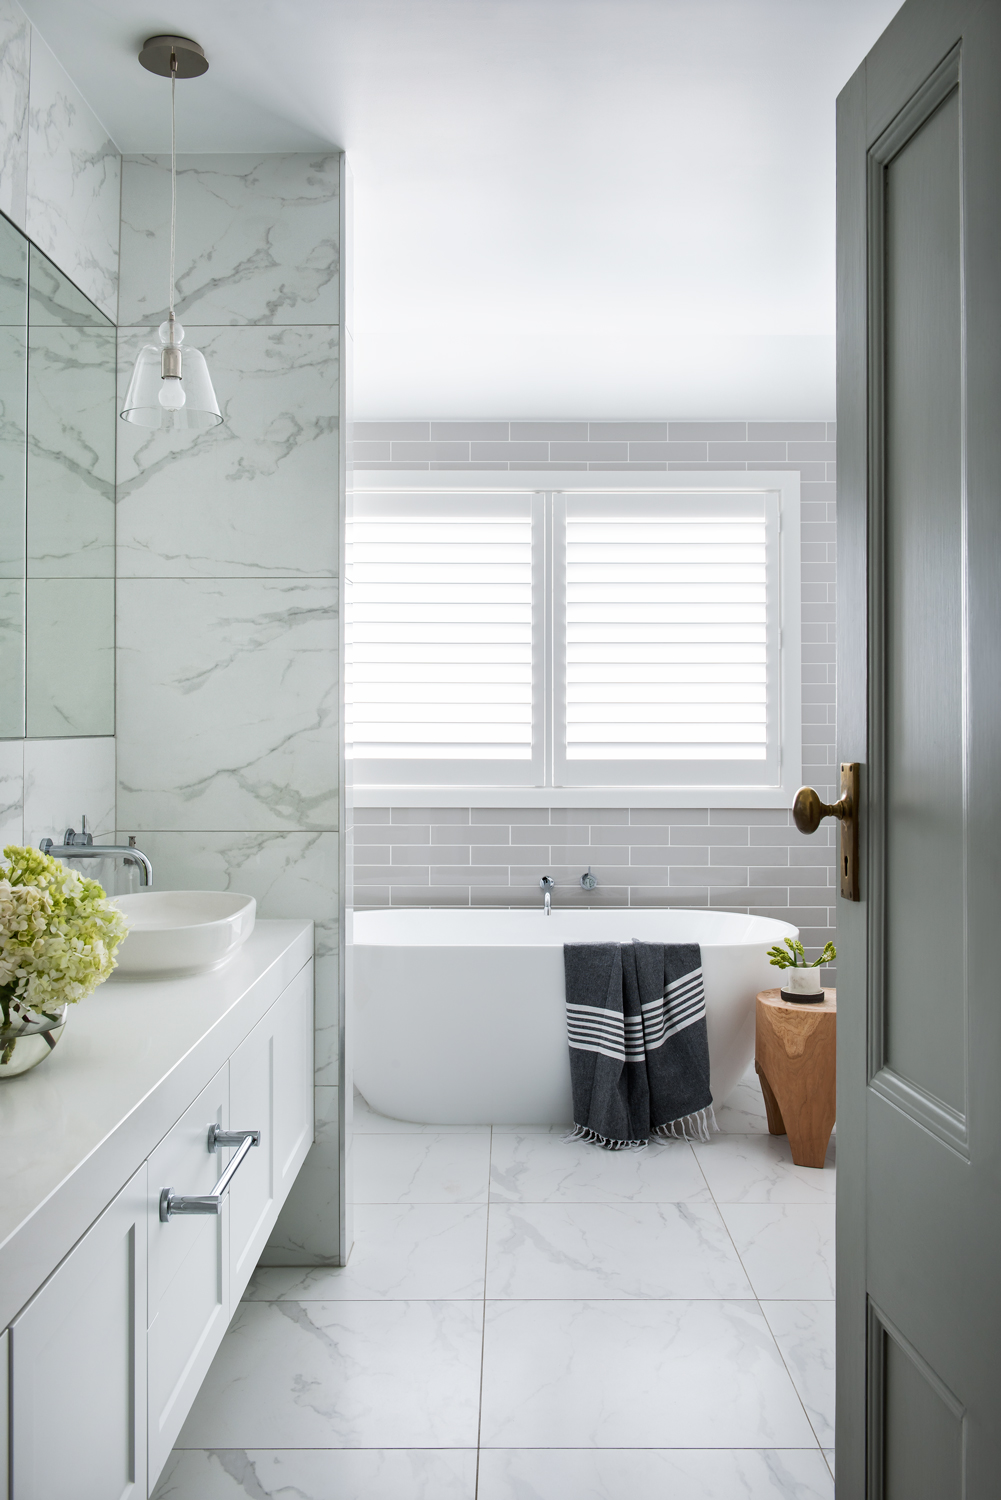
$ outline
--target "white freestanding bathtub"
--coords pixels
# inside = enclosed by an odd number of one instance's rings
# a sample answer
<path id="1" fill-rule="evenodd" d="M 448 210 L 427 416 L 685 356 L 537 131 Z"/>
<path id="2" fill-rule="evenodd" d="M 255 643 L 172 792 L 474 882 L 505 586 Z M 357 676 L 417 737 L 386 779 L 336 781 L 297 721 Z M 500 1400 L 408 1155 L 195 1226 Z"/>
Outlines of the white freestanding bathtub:
<path id="1" fill-rule="evenodd" d="M 572 1117 L 566 1026 L 562 946 L 565 942 L 616 941 L 700 942 L 704 975 L 712 1090 L 715 1102 L 724 1102 L 753 1058 L 755 992 L 776 984 L 776 970 L 768 965 L 766 948 L 799 930 L 778 920 L 708 910 L 624 909 L 561 911 L 448 909 L 371 911 L 354 915 L 354 1075 L 358 1088 L 374 1109 L 394 1118 L 429 1124 L 563 1124 Z"/>

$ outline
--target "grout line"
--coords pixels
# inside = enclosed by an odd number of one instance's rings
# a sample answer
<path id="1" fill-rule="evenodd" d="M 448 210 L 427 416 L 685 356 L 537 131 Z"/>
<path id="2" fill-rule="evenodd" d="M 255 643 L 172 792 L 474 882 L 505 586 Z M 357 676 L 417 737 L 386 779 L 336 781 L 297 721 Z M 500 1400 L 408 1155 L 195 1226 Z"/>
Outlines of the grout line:
<path id="1" fill-rule="evenodd" d="M 492 1164 L 493 1125 L 490 1126 L 490 1145 L 488 1151 L 485 1243 L 484 1250 L 484 1272 L 482 1306 L 481 1343 L 481 1361 L 478 1403 L 474 1500 L 478 1500 L 482 1423 L 482 1409 L 485 1355 L 487 1281 L 489 1266 L 490 1187 Z"/>

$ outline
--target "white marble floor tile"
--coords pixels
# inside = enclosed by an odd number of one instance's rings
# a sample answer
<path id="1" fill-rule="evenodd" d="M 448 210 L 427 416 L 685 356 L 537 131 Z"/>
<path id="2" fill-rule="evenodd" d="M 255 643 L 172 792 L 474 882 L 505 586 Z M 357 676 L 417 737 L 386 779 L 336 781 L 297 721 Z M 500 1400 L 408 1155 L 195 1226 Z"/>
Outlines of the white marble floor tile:
<path id="1" fill-rule="evenodd" d="M 319 1301 L 385 1299 L 472 1299 L 483 1296 L 487 1221 L 486 1204 L 404 1204 L 356 1205 L 354 1223 L 354 1246 L 347 1266 L 319 1268 L 258 1268 L 247 1289 L 245 1301 Z"/>
<path id="2" fill-rule="evenodd" d="M 831 1474 L 833 1479 L 835 1472 L 835 1450 L 831 1448 L 823 1450 L 824 1456 L 830 1469 Z"/>
<path id="3" fill-rule="evenodd" d="M 528 1135 L 535 1134 L 565 1136 L 573 1129 L 572 1122 L 557 1124 L 520 1124 L 516 1125 L 502 1124 L 496 1124 L 491 1127 L 495 1135 Z"/>
<path id="4" fill-rule="evenodd" d="M 726 1102 L 715 1107 L 715 1117 L 721 1133 L 733 1134 L 767 1134 L 768 1130 L 766 1113 L 759 1081 L 752 1064 Z"/>
<path id="5" fill-rule="evenodd" d="M 819 1451 L 798 1449 L 718 1450 L 484 1449 L 480 1457 L 478 1500 L 554 1500 L 567 1496 L 577 1500 L 834 1500 L 833 1480 Z M 216 1500 L 215 1492 L 206 1492 L 205 1500 Z"/>
<path id="6" fill-rule="evenodd" d="M 762 1302 L 762 1309 L 821 1445 L 833 1448 L 835 1425 L 835 1301 L 782 1300 Z"/>
<path id="7" fill-rule="evenodd" d="M 239 1307 L 178 1440 L 178 1448 L 346 1448 L 475 1447 L 480 1370 L 482 1303 L 449 1301 L 283 1302 L 244 1302 Z"/>
<path id="8" fill-rule="evenodd" d="M 707 1144 L 694 1143 L 692 1148 L 717 1203 L 833 1203 L 835 1196 L 834 1142 L 830 1146 L 826 1166 L 820 1170 L 793 1165 L 787 1138 L 767 1135 L 736 1135 L 716 1134 Z"/>
<path id="9" fill-rule="evenodd" d="M 490 1155 L 489 1134 L 412 1134 L 401 1135 L 361 1134 L 354 1140 L 355 1203 L 473 1203 L 486 1201 Z"/>
<path id="10" fill-rule="evenodd" d="M 542 1134 L 511 1136 L 498 1134 L 494 1137 L 491 1168 L 490 1200 L 500 1202 L 709 1202 L 711 1197 L 688 1142 L 678 1141 L 637 1150 L 607 1151 L 584 1141 L 567 1142 L 557 1136 Z"/>
<path id="11" fill-rule="evenodd" d="M 835 1295 L 835 1204 L 720 1204 L 721 1212 L 757 1296 L 766 1299 L 833 1299 Z"/>
<path id="12" fill-rule="evenodd" d="M 490 1135 L 490 1125 L 432 1125 L 400 1120 L 380 1114 L 371 1108 L 357 1088 L 354 1093 L 354 1129 L 356 1134 L 481 1134 Z"/>
<path id="13" fill-rule="evenodd" d="M 815 1438 L 761 1312 L 754 1303 L 733 1301 L 529 1301 L 488 1303 L 484 1347 L 481 1441 L 485 1447 L 815 1447 Z"/>
<path id="14" fill-rule="evenodd" d="M 490 1209 L 487 1297 L 500 1299 L 625 1298 L 749 1298 L 754 1295 L 716 1206 L 686 1203 L 610 1203 L 494 1205 Z"/>
<path id="15" fill-rule="evenodd" d="M 474 1500 L 476 1473 L 476 1450 L 410 1449 L 317 1450 L 227 1449 L 173 1451 L 154 1492 L 153 1500 Z"/>

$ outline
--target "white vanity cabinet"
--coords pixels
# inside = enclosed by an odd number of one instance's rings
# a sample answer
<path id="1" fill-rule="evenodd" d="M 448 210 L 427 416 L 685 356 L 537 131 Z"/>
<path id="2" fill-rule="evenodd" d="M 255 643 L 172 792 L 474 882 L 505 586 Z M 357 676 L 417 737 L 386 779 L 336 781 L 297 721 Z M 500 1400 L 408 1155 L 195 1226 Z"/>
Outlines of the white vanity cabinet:
<path id="1" fill-rule="evenodd" d="M 19 1500 L 133 1500 L 146 1494 L 146 1361 L 147 1177 L 145 1163 L 17 1318 L 11 1328 L 11 1492 Z"/>
<path id="2" fill-rule="evenodd" d="M 301 961 L 312 945 L 308 924 L 260 924 L 292 929 L 298 940 L 262 980 L 254 980 L 215 1018 L 190 1007 L 199 1042 L 184 1049 L 187 1033 L 178 1031 L 178 1054 L 151 1093 L 140 1076 L 134 1081 L 133 1131 L 138 1135 L 143 1112 L 152 1110 L 142 1164 L 85 1231 L 0 1336 L 0 1371 L 10 1374 L 10 1492 L 1 1448 L 8 1435 L 0 1399 L 0 1500 L 142 1500 L 151 1493 L 313 1139 L 313 964 Z M 259 1130 L 261 1140 L 247 1151 L 214 1212 L 160 1214 L 164 1188 L 184 1198 L 209 1198 L 238 1148 L 212 1141 L 213 1127 L 228 1132 Z M 78 1177 L 113 1150 L 106 1136 L 79 1164 Z M 144 1020 L 124 1005 L 117 1014 L 130 1020 L 140 1047 Z M 127 1132 L 106 1172 L 127 1158 Z M 139 1000 L 155 1003 L 153 992 L 129 985 Z M 1 1095 L 15 1107 L 29 1096 Z M 79 1199 L 84 1183 L 65 1183 Z M 108 995 L 110 1012 L 125 997 Z M 38 1104 L 52 1109 L 51 1091 Z M 202 994 L 213 996 L 208 975 Z"/>

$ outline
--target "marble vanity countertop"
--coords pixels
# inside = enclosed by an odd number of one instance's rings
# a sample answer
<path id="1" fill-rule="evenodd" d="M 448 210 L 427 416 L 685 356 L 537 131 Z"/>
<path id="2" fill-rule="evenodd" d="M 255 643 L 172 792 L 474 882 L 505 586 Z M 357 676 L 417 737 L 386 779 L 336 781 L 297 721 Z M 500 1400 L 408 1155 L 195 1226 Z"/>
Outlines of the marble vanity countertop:
<path id="1" fill-rule="evenodd" d="M 312 922 L 262 919 L 243 948 L 221 970 L 185 978 L 133 981 L 112 977 L 88 999 L 71 1008 L 66 1029 L 51 1056 L 28 1074 L 0 1081 L 0 1329 L 7 1325 L 142 1163 L 313 954 Z"/>

